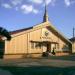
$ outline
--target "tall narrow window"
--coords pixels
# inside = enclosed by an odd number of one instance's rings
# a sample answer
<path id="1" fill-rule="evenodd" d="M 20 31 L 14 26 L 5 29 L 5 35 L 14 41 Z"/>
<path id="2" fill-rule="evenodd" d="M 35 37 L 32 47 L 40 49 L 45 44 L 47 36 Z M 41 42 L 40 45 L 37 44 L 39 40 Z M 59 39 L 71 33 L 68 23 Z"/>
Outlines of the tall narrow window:
<path id="1" fill-rule="evenodd" d="M 34 49 L 34 43 L 31 43 L 31 48 Z"/>
<path id="2" fill-rule="evenodd" d="M 41 50 L 41 43 L 39 43 L 39 47 Z"/>
<path id="3" fill-rule="evenodd" d="M 37 50 L 39 46 L 38 43 L 35 43 L 35 47 Z"/>
<path id="4" fill-rule="evenodd" d="M 57 44 L 57 48 L 59 51 L 59 44 Z"/>

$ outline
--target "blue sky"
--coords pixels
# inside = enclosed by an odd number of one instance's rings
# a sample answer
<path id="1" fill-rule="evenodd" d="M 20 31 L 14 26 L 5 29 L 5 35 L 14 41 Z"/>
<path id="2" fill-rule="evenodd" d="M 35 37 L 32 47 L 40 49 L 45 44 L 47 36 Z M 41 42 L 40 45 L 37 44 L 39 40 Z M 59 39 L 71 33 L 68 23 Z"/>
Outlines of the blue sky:
<path id="1" fill-rule="evenodd" d="M 28 27 L 41 23 L 43 21 L 44 9 L 44 0 L 0 0 L 0 26 L 5 28 L 10 31 L 11 31 L 24 28 Z M 75 0 L 46 0 L 47 8 L 49 17 L 49 21 L 61 32 L 68 38 L 71 38 L 72 36 L 72 30 L 74 26 L 75 28 Z"/>

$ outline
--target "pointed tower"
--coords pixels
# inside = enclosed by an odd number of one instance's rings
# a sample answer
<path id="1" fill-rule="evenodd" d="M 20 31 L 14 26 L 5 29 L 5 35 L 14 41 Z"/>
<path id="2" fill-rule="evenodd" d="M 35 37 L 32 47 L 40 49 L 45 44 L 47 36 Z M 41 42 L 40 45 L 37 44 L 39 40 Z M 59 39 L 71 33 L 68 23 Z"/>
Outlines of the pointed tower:
<path id="1" fill-rule="evenodd" d="M 48 12 L 47 14 L 47 9 L 46 0 L 45 2 L 45 12 L 43 18 L 43 22 L 48 22 L 49 21 Z"/>

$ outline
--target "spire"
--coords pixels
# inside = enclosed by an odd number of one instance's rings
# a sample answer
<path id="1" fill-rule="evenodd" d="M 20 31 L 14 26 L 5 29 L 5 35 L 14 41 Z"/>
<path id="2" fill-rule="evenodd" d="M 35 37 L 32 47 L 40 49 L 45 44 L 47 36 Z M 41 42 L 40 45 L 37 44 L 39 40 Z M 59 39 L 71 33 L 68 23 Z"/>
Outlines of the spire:
<path id="1" fill-rule="evenodd" d="M 48 20 L 48 16 L 47 9 L 46 0 L 44 0 L 45 2 L 45 11 L 43 19 L 43 22 L 48 22 L 49 18 Z"/>

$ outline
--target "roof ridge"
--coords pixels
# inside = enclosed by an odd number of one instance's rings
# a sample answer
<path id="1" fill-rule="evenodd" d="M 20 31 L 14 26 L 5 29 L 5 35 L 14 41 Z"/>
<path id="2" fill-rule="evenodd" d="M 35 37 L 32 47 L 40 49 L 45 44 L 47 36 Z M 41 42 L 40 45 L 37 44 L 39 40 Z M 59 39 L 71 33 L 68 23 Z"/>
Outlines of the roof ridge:
<path id="1" fill-rule="evenodd" d="M 33 28 L 33 26 L 31 27 L 25 28 L 12 31 L 8 32 L 11 34 L 14 34 L 24 31 L 28 30 Z"/>

